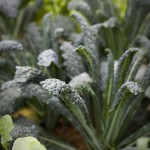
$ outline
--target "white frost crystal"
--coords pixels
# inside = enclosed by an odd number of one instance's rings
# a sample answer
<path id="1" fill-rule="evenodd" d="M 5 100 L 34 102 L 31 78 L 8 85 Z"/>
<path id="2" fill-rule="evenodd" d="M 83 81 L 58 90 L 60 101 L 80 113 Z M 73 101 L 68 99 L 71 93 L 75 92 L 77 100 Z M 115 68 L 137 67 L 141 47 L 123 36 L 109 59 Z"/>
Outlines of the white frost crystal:
<path id="1" fill-rule="evenodd" d="M 4 41 L 0 41 L 0 52 L 9 51 L 20 50 L 18 51 L 23 50 L 23 48 L 22 44 L 16 41 L 10 40 L 2 40 Z"/>
<path id="2" fill-rule="evenodd" d="M 70 86 L 75 88 L 76 87 L 82 86 L 84 84 L 88 84 L 93 83 L 93 81 L 90 77 L 89 74 L 88 74 L 85 72 L 81 74 L 77 76 L 76 76 L 73 78 L 72 79 L 69 83 Z"/>
<path id="3" fill-rule="evenodd" d="M 125 82 L 127 83 L 123 84 L 121 88 L 122 88 L 126 87 L 129 91 L 135 95 L 136 95 L 140 93 L 144 91 L 143 90 L 139 85 L 139 84 L 131 81 L 129 82 Z"/>
<path id="4" fill-rule="evenodd" d="M 38 57 L 38 65 L 41 66 L 47 66 L 45 67 L 51 66 L 49 65 L 53 62 L 56 64 L 58 64 L 58 59 L 57 54 L 51 49 L 47 49 L 49 50 L 46 50 L 41 53 L 40 54 Z"/>
<path id="5" fill-rule="evenodd" d="M 17 79 L 19 81 L 25 82 L 37 77 L 41 75 L 43 73 L 41 71 L 33 67 L 25 66 L 16 66 L 15 79 Z"/>
<path id="6" fill-rule="evenodd" d="M 88 118 L 88 111 L 84 101 L 77 92 L 76 90 L 69 85 L 64 82 L 57 79 L 52 78 L 41 82 L 40 83 L 44 89 L 48 90 L 48 92 L 53 94 L 54 95 L 58 97 L 62 97 L 60 98 L 66 103 L 68 104 L 66 105 L 70 105 L 71 102 L 74 106 L 74 107 L 79 109 L 83 112 L 84 116 L 87 116 L 84 118 Z"/>
<path id="7" fill-rule="evenodd" d="M 47 90 L 49 91 L 47 92 L 54 94 L 52 95 L 59 96 L 57 95 L 61 94 L 61 91 L 62 93 L 65 86 L 66 86 L 65 82 L 61 81 L 57 79 L 47 79 L 47 80 L 40 82 L 43 88 Z"/>

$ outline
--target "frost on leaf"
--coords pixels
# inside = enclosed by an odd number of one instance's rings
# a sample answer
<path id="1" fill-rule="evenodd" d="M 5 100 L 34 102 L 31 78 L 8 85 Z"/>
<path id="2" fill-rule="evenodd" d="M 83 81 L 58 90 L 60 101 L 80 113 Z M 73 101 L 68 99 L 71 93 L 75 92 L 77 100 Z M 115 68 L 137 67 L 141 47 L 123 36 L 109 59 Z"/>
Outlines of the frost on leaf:
<path id="1" fill-rule="evenodd" d="M 13 18 L 17 16 L 18 12 L 18 8 L 21 3 L 22 0 L 0 0 L 0 12 L 1 12 L 7 16 L 8 17 L 9 17 Z"/>
<path id="2" fill-rule="evenodd" d="M 3 84 L 2 84 L 1 88 L 2 90 L 12 87 L 19 87 L 23 85 L 27 82 L 33 81 L 31 82 L 36 82 L 36 83 L 40 81 L 44 78 L 44 76 L 41 71 L 33 67 L 25 66 L 19 67 L 21 66 L 16 66 L 16 70 L 14 80 L 12 80 L 8 81 Z"/>
<path id="3" fill-rule="evenodd" d="M 130 66 L 136 52 L 140 50 L 137 48 L 129 48 L 120 58 L 118 63 L 115 79 L 115 91 L 113 92 L 116 92 L 119 87 L 125 82 L 125 79 L 127 75 L 129 69 L 129 65 Z"/>
<path id="4" fill-rule="evenodd" d="M 8 81 L 2 84 L 1 86 L 1 90 L 3 90 L 14 87 L 19 87 L 24 83 L 17 81 L 19 80 L 11 80 L 9 81 Z"/>
<path id="5" fill-rule="evenodd" d="M 11 114 L 16 111 L 16 110 L 22 106 L 23 106 L 24 102 L 22 99 L 23 99 L 22 94 L 22 92 L 20 88 L 12 87 L 14 88 L 9 88 L 1 92 L 0 93 L 0 116 L 2 116 L 6 114 Z"/>
<path id="6" fill-rule="evenodd" d="M 74 111 L 79 109 L 84 115 L 88 122 L 89 122 L 88 117 L 88 113 L 87 108 L 84 101 L 80 96 L 75 89 L 71 88 L 71 86 L 62 81 L 58 80 L 59 79 L 55 79 L 51 78 L 53 79 L 48 79 L 44 81 L 40 82 L 43 88 L 47 90 L 48 90 L 48 92 L 53 94 L 54 95 L 58 97 L 63 101 L 65 102 L 68 107 L 70 107 L 71 111 L 73 111 L 75 113 Z"/>
<path id="7" fill-rule="evenodd" d="M 88 74 L 85 72 L 81 74 L 77 76 L 76 76 L 73 78 L 72 79 L 69 83 L 70 86 L 76 88 L 83 86 L 86 84 L 90 84 L 94 82 L 93 81 L 90 77 L 89 74 Z"/>
<path id="8" fill-rule="evenodd" d="M 46 67 L 50 66 L 53 61 L 55 64 L 58 64 L 58 57 L 56 53 L 51 49 L 49 49 L 44 51 L 38 56 L 38 65 L 41 66 L 46 66 Z"/>
<path id="9" fill-rule="evenodd" d="M 89 4 L 83 1 L 81 1 L 77 0 L 79 1 L 73 0 L 71 0 L 68 4 L 68 9 L 70 10 L 74 9 L 82 12 L 87 15 L 91 15 L 92 13 L 91 7 L 88 5 Z"/>
<path id="10" fill-rule="evenodd" d="M 0 52 L 10 51 L 19 50 L 23 50 L 23 47 L 21 43 L 11 40 L 2 40 L 4 41 L 0 41 Z"/>
<path id="11" fill-rule="evenodd" d="M 33 67 L 26 66 L 20 67 L 21 66 L 16 66 L 15 79 L 18 81 L 22 82 L 26 82 L 35 80 L 35 82 L 37 78 L 38 79 L 42 76 L 42 72 L 39 70 Z"/>
<path id="12" fill-rule="evenodd" d="M 118 22 L 117 23 L 117 18 L 116 17 L 112 17 L 110 18 L 104 22 L 103 23 L 99 23 L 92 26 L 90 27 L 96 30 L 98 30 L 102 27 L 107 28 L 115 28 L 113 27 L 117 26 Z"/>
<path id="13" fill-rule="evenodd" d="M 125 82 L 120 88 L 117 93 L 115 97 L 115 100 L 113 104 L 113 108 L 117 105 L 118 105 L 120 101 L 124 100 L 125 101 L 129 101 L 130 97 L 134 95 L 135 96 L 136 96 L 141 93 L 143 92 L 143 90 L 139 84 L 132 81 L 128 81 L 130 82 Z"/>
<path id="14" fill-rule="evenodd" d="M 135 95 L 136 95 L 142 92 L 143 91 L 142 88 L 138 85 L 139 84 L 131 81 L 129 82 L 127 82 L 120 87 L 122 88 L 126 88 L 132 93 Z"/>
<path id="15" fill-rule="evenodd" d="M 52 95 L 58 96 L 62 94 L 63 94 L 64 90 L 67 90 L 68 86 L 67 88 L 66 83 L 57 79 L 47 79 L 47 80 L 40 82 L 43 88 L 47 90 L 49 91 L 47 92 L 54 94 Z"/>
<path id="16" fill-rule="evenodd" d="M 70 77 L 72 78 L 73 77 L 80 74 L 81 73 L 85 71 L 85 69 L 82 59 L 74 50 L 75 48 L 71 43 L 67 42 L 63 42 L 63 43 L 60 48 L 63 52 L 62 57 L 63 55 L 64 60 L 64 64 L 62 65 L 64 65 L 69 76 Z"/>
<path id="17" fill-rule="evenodd" d="M 97 36 L 95 35 L 97 35 L 97 31 L 93 28 L 91 28 L 86 19 L 86 18 L 79 13 L 74 13 L 73 12 L 72 17 L 74 17 L 79 24 L 82 32 L 83 32 L 82 35 L 83 33 L 82 39 L 83 37 L 83 42 L 84 46 L 88 48 L 95 56 L 96 58 L 97 56 L 97 62 L 98 60 L 98 55 L 97 48 L 95 43 L 96 43 Z"/>
<path id="18" fill-rule="evenodd" d="M 43 131 L 35 122 L 30 120 L 29 122 L 29 120 L 24 118 L 25 117 L 21 117 L 17 118 L 14 122 L 14 128 L 12 132 L 12 134 L 13 140 L 14 140 L 19 137 L 32 136 L 37 137 L 38 135 L 42 135 Z"/>
<path id="19" fill-rule="evenodd" d="M 29 84 L 25 85 L 27 86 L 22 87 L 23 92 L 23 96 L 29 99 L 32 99 L 33 97 L 35 98 L 40 102 L 47 104 L 49 104 L 51 97 L 51 95 L 39 85 L 37 84 L 31 83 Z"/>

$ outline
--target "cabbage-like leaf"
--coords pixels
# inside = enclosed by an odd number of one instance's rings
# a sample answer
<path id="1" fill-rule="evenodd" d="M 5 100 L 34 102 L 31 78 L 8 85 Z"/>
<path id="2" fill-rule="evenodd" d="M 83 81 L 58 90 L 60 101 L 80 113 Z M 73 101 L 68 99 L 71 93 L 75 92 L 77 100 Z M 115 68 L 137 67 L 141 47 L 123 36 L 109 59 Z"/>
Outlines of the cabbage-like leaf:
<path id="1" fill-rule="evenodd" d="M 64 62 L 63 65 L 65 66 L 67 74 L 68 74 L 68 76 L 72 78 L 73 77 L 80 74 L 81 73 L 85 71 L 85 69 L 82 58 L 77 54 L 76 53 L 74 50 L 76 48 L 69 42 L 63 42 L 63 43 L 60 48 L 63 52 L 62 57 L 64 58 Z"/>
<path id="2" fill-rule="evenodd" d="M 17 138 L 14 142 L 12 149 L 13 150 L 18 150 L 22 149 L 23 150 L 23 149 L 28 150 L 36 150 L 34 149 L 39 150 L 46 150 L 45 146 L 38 141 L 35 137 L 28 136 L 28 137 Z"/>
<path id="3" fill-rule="evenodd" d="M 20 137 L 23 137 L 32 136 L 36 138 L 43 144 L 48 148 L 46 149 L 53 150 L 55 149 L 60 150 L 64 150 L 66 149 L 60 146 L 58 145 L 60 144 L 56 144 L 53 142 L 47 142 L 47 139 L 54 141 L 55 138 L 56 140 L 56 137 L 53 136 L 44 131 L 37 123 L 32 120 L 29 120 L 23 117 L 19 117 L 14 120 L 14 129 L 12 131 L 12 140 L 9 145 L 8 150 L 12 150 L 12 146 L 14 141 L 15 140 Z M 57 140 L 62 144 L 64 143 L 61 140 L 57 138 Z"/>
<path id="4" fill-rule="evenodd" d="M 136 141 L 138 149 L 141 150 L 148 149 L 148 143 L 150 142 L 150 138 L 148 137 L 142 137 L 138 139 L 136 140 L 138 141 Z"/>
<path id="5" fill-rule="evenodd" d="M 23 47 L 21 43 L 11 40 L 2 40 L 4 41 L 0 41 L 0 52 L 4 52 L 9 51 L 20 50 L 18 51 L 23 50 Z"/>
<path id="6" fill-rule="evenodd" d="M 1 12 L 7 16 L 8 17 L 13 18 L 17 16 L 18 12 L 18 8 L 21 3 L 22 0 L 1 0 L 0 3 L 0 12 Z"/>
<path id="7" fill-rule="evenodd" d="M 54 53 L 56 52 L 51 49 L 47 49 L 49 50 L 45 50 L 41 53 L 40 54 L 38 57 L 38 65 L 41 66 L 49 67 L 50 66 L 52 62 L 56 64 L 57 66 L 58 64 L 58 57 L 56 53 Z"/>
<path id="8" fill-rule="evenodd" d="M 12 139 L 11 132 L 14 127 L 13 122 L 11 117 L 12 116 L 7 115 L 3 116 L 0 120 L 0 131 L 1 139 L 1 143 L 3 146 L 5 150 L 7 150 L 8 143 L 6 143 Z"/>

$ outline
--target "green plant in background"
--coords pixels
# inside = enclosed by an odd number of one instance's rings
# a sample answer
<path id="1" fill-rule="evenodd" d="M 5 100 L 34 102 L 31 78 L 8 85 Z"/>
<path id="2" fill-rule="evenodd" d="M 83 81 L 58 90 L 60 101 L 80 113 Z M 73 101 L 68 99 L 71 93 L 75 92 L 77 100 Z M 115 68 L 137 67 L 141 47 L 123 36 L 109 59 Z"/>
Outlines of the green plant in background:
<path id="1" fill-rule="evenodd" d="M 12 139 L 11 132 L 14 127 L 11 116 L 7 115 L 3 116 L 0 120 L 0 131 L 1 139 L 1 143 L 3 146 L 5 150 L 7 150 L 8 145 L 8 141 L 10 141 Z"/>
<path id="2" fill-rule="evenodd" d="M 112 51 L 114 55 L 115 59 L 118 59 L 124 51 L 130 47 L 134 46 L 135 42 L 139 37 L 140 36 L 149 37 L 149 22 L 150 18 L 149 7 L 150 7 L 149 2 L 145 1 L 135 0 L 122 1 L 100 0 L 102 1 L 94 0 L 95 1 L 85 0 L 82 1 L 78 0 L 73 0 L 69 2 L 68 7 L 71 11 L 73 9 L 80 12 L 86 17 L 88 21 L 90 26 L 101 23 L 108 21 L 110 22 L 110 25 L 105 26 L 97 25 L 95 26 L 99 26 L 99 35 L 98 33 L 100 44 L 101 44 L 99 48 L 102 53 L 104 47 L 105 48 L 110 48 Z M 120 20 L 120 16 L 123 14 L 124 17 Z M 123 11 L 121 10 L 121 6 L 125 7 Z M 117 5 L 119 5 L 119 11 L 117 7 Z M 110 20 L 111 17 L 111 22 Z"/>
<path id="3" fill-rule="evenodd" d="M 120 19 L 123 19 L 125 15 L 127 7 L 127 0 L 122 1 L 118 0 L 113 0 L 113 3 L 117 8 L 119 12 L 119 15 Z"/>

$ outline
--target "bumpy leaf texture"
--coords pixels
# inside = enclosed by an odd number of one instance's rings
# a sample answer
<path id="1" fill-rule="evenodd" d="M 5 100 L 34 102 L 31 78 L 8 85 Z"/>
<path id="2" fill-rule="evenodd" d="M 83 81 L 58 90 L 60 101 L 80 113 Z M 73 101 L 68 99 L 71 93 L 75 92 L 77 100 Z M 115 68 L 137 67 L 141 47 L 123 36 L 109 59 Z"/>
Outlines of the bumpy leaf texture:
<path id="1" fill-rule="evenodd" d="M 14 78 L 21 81 L 26 82 L 36 80 L 36 78 L 42 76 L 42 72 L 39 70 L 33 67 L 25 66 L 19 67 L 21 66 L 16 66 L 15 78 L 14 76 Z"/>
<path id="2" fill-rule="evenodd" d="M 42 80 L 44 77 L 41 71 L 33 67 L 25 66 L 19 67 L 21 66 L 16 66 L 16 69 L 15 76 L 14 80 L 8 81 L 3 84 L 2 83 L 1 90 L 2 90 L 12 87 L 19 87 L 24 84 L 31 81 L 36 83 Z"/>
<path id="3" fill-rule="evenodd" d="M 18 8 L 21 3 L 22 0 L 1 0 L 0 3 L 0 12 L 2 12 L 4 14 L 8 17 L 9 17 L 13 18 L 17 16 L 18 12 Z"/>
<path id="4" fill-rule="evenodd" d="M 69 42 L 63 42 L 63 43 L 60 48 L 63 52 L 62 57 L 63 55 L 64 61 L 63 65 L 65 66 L 67 73 L 71 78 L 75 76 L 80 74 L 81 73 L 85 71 L 85 69 L 82 58 L 77 54 L 76 53 L 74 50 L 76 48 Z"/>
<path id="5" fill-rule="evenodd" d="M 0 52 L 10 51 L 19 50 L 19 51 L 24 49 L 23 48 L 23 47 L 21 43 L 11 40 L 2 40 L 4 41 L 0 41 Z"/>
<path id="6" fill-rule="evenodd" d="M 85 2 L 80 0 L 76 1 L 77 0 L 71 0 L 68 4 L 68 9 L 70 10 L 74 10 L 74 9 L 81 12 L 86 15 L 88 16 L 86 17 L 91 17 L 92 13 L 92 12 L 91 8 L 89 4 Z"/>
<path id="7" fill-rule="evenodd" d="M 86 119 L 88 119 L 88 113 L 87 108 L 84 101 L 83 100 L 79 95 L 75 89 L 71 88 L 71 86 L 62 81 L 58 80 L 59 79 L 55 79 L 51 78 L 53 79 L 48 79 L 44 81 L 41 82 L 42 87 L 47 90 L 48 90 L 49 93 L 51 93 L 56 96 L 62 98 L 62 100 L 67 104 L 65 105 L 69 105 L 71 103 L 76 107 L 80 109 L 80 110 L 84 115 Z M 88 120 L 86 120 L 88 121 L 90 120 Z"/>
<path id="8" fill-rule="evenodd" d="M 120 100 L 125 96 L 126 96 L 130 93 L 136 96 L 137 95 L 142 92 L 143 92 L 143 89 L 138 85 L 140 84 L 131 81 L 129 82 L 125 82 L 118 91 L 116 95 L 115 100 L 113 104 L 113 108 L 117 105 L 119 104 L 119 100 Z M 128 102 L 128 99 L 127 100 Z"/>
<path id="9" fill-rule="evenodd" d="M 17 110 L 19 108 L 24 105 L 23 96 L 22 94 L 22 90 L 20 88 L 12 87 L 14 88 L 9 88 L 5 90 L 0 92 L 0 117 L 6 114 L 11 114 L 15 112 L 15 110 Z"/>
<path id="10" fill-rule="evenodd" d="M 58 57 L 56 53 L 54 53 L 56 52 L 51 49 L 47 49 L 49 50 L 46 50 L 41 53 L 40 54 L 38 57 L 38 65 L 41 66 L 49 67 L 50 66 L 52 62 L 56 64 L 58 64 Z"/>

